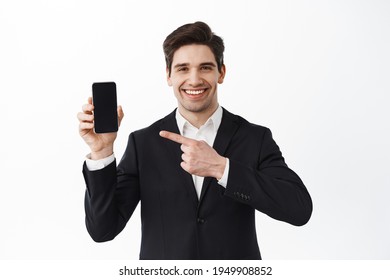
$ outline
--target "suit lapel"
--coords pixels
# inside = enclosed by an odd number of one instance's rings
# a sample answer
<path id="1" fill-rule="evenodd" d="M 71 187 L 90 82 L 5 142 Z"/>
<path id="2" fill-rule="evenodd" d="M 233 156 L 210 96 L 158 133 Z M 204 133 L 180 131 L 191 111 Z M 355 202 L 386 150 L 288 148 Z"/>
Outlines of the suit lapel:
<path id="1" fill-rule="evenodd" d="M 214 142 L 213 147 L 218 153 L 219 155 L 224 156 L 227 148 L 232 138 L 236 132 L 239 126 L 239 122 L 237 117 L 229 112 L 223 108 L 223 114 L 221 123 L 219 128 Z M 209 177 L 205 177 L 203 184 L 200 198 L 199 203 L 200 203 L 207 192 L 210 183 L 213 178 Z"/>
<path id="2" fill-rule="evenodd" d="M 180 148 L 180 144 L 174 142 L 166 139 L 166 141 L 164 141 L 165 145 L 169 151 L 171 158 L 172 162 L 176 165 L 178 170 L 178 174 L 180 174 L 180 180 L 182 180 L 184 187 L 187 191 L 195 207 L 199 206 L 198 205 L 198 200 L 193 180 L 191 175 L 181 168 L 180 163 L 182 162 L 181 155 L 182 157 L 182 152 Z M 164 130 L 180 134 L 177 124 L 176 117 L 175 118 L 176 110 L 173 111 L 173 112 L 164 118 L 161 124 L 161 130 Z"/>

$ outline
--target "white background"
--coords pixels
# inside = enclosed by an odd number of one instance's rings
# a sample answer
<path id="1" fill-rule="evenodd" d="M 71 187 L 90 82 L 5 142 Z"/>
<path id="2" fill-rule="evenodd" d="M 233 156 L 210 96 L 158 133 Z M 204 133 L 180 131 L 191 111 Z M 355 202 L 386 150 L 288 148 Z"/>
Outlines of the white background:
<path id="1" fill-rule="evenodd" d="M 148 125 L 172 111 L 177 106 L 171 88 L 166 85 L 162 42 L 169 33 L 183 24 L 200 20 L 207 22 L 217 34 L 223 37 L 226 45 L 225 59 L 227 74 L 224 84 L 219 89 L 219 99 L 222 106 L 254 123 L 270 127 L 288 165 L 300 175 L 312 196 L 314 207 L 312 218 L 305 227 L 295 227 L 258 213 L 257 222 L 259 245 L 264 259 L 390 259 L 390 165 L 389 99 L 390 49 L 390 2 L 377 0 L 285 1 L 203 1 L 166 0 L 162 1 L 33 1 L 1 0 L 0 5 L 0 118 L 1 126 L 0 147 L 0 259 L 138 259 L 140 240 L 140 222 L 138 208 L 123 232 L 113 241 L 101 244 L 94 243 L 85 229 L 83 202 L 85 186 L 81 171 L 88 148 L 79 136 L 76 115 L 91 94 L 91 83 L 98 81 L 116 81 L 118 90 L 118 100 L 126 113 L 116 143 L 116 155 L 121 158 L 130 132 Z"/>

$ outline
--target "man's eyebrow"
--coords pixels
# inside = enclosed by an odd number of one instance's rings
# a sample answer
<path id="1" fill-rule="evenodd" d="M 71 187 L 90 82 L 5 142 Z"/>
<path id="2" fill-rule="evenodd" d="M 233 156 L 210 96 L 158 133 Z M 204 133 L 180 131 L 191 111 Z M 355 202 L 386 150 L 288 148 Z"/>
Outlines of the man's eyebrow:
<path id="1" fill-rule="evenodd" d="M 216 64 L 212 62 L 204 62 L 206 63 L 201 63 L 200 66 L 211 66 L 216 67 Z"/>
<path id="2" fill-rule="evenodd" d="M 216 67 L 216 64 L 213 62 L 203 62 L 205 63 L 201 63 L 200 66 L 209 66 Z M 174 68 L 185 67 L 191 65 L 188 63 L 179 63 L 175 65 L 174 64 Z"/>
<path id="3" fill-rule="evenodd" d="M 175 65 L 174 64 L 174 68 L 177 68 L 187 66 L 190 64 L 188 63 L 179 63 Z"/>

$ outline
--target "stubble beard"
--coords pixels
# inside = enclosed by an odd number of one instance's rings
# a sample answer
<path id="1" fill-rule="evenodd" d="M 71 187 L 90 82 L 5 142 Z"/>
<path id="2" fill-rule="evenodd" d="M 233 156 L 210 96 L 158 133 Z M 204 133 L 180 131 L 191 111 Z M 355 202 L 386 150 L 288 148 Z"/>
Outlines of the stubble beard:
<path id="1" fill-rule="evenodd" d="M 211 104 L 211 102 L 207 102 L 209 103 L 198 105 L 194 105 L 190 104 L 186 105 L 182 104 L 182 107 L 186 110 L 193 113 L 198 113 L 206 111 L 210 106 Z"/>

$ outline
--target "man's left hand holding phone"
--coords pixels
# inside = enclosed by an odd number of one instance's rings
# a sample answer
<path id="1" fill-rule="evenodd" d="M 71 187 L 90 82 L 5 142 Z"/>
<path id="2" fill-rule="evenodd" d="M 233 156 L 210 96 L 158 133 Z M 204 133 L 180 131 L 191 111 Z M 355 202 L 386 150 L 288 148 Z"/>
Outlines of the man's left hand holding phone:
<path id="1" fill-rule="evenodd" d="M 89 96 L 87 104 L 82 105 L 82 112 L 78 113 L 77 117 L 79 121 L 79 134 L 90 148 L 91 151 L 90 156 L 90 160 L 99 160 L 113 155 L 113 150 L 114 142 L 117 136 L 117 132 L 124 115 L 123 111 L 121 106 L 117 106 L 116 89 L 116 84 L 113 82 L 106 82 L 102 83 L 95 83 L 92 85 L 93 93 L 93 98 Z"/>

